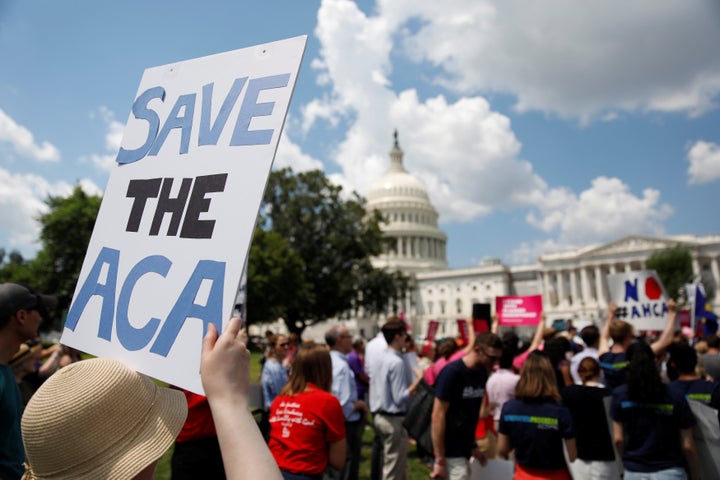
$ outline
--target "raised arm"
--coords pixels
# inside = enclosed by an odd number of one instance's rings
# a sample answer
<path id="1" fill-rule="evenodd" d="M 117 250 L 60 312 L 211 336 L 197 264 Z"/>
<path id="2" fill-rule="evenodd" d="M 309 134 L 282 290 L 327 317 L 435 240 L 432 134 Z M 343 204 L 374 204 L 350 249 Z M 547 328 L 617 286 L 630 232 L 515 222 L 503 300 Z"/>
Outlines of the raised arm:
<path id="1" fill-rule="evenodd" d="M 541 316 L 541 320 L 538 324 L 530 345 L 527 352 L 535 351 L 534 350 L 538 349 L 541 344 L 543 340 L 543 334 L 545 327 L 546 317 L 544 313 Z"/>
<path id="2" fill-rule="evenodd" d="M 675 324 L 677 313 L 677 305 L 674 299 L 670 299 L 667 303 L 668 312 L 665 326 L 659 338 L 651 344 L 652 351 L 657 355 L 664 351 L 672 342 L 675 330 Z"/>
<path id="3" fill-rule="evenodd" d="M 600 337 L 598 350 L 598 354 L 601 355 L 610 351 L 610 347 L 609 343 L 610 337 L 609 331 L 611 323 L 614 319 L 616 314 L 617 308 L 615 304 L 611 302 L 608 309 L 608 313 L 605 324 L 602 329 Z"/>
<path id="4" fill-rule="evenodd" d="M 202 383 L 210 405 L 222 454 L 226 475 L 229 480 L 266 479 L 281 480 L 282 476 L 271 454 L 249 409 L 249 376 L 250 354 L 246 346 L 247 338 L 244 331 L 240 329 L 241 321 L 238 317 L 229 321 L 219 339 L 214 324 L 209 324 L 202 346 L 201 369 Z"/>

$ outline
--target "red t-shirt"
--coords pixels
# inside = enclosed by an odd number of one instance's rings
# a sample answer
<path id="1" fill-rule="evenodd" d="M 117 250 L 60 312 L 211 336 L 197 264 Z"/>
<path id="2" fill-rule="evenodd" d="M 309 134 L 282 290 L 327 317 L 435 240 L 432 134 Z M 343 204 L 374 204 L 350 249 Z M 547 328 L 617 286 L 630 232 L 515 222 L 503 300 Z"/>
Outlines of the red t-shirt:
<path id="1" fill-rule="evenodd" d="M 281 469 L 291 472 L 313 475 L 322 473 L 326 468 L 328 461 L 328 444 L 345 439 L 345 426 L 342 408 L 337 398 L 330 393 L 319 389 L 312 384 L 308 384 L 310 390 L 292 396 L 280 395 L 274 399 L 270 407 L 270 433 L 269 448 L 276 462 Z"/>
<path id="2" fill-rule="evenodd" d="M 182 390 L 186 397 L 188 406 L 188 414 L 185 423 L 182 428 L 176 439 L 177 442 L 181 442 L 217 436 L 209 404 L 206 397 L 184 390 Z"/>

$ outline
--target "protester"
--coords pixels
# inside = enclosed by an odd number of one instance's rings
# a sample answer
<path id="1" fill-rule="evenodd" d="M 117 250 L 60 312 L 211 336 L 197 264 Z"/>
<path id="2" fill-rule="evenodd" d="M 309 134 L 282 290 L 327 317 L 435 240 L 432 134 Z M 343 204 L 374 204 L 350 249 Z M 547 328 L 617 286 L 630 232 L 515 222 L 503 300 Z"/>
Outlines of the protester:
<path id="1" fill-rule="evenodd" d="M 603 370 L 605 383 L 609 388 L 614 389 L 624 383 L 627 369 L 626 350 L 636 337 L 632 324 L 616 319 L 617 306 L 611 302 L 609 306 L 608 317 L 601 334 L 598 350 L 599 355 L 598 359 Z M 677 303 L 671 298 L 667 303 L 668 312 L 664 328 L 660 336 L 650 346 L 655 355 L 659 355 L 671 344 L 675 328 L 675 321 L 677 313 Z M 612 347 L 609 342 L 612 338 Z"/>
<path id="2" fill-rule="evenodd" d="M 578 371 L 580 363 L 585 357 L 591 357 L 598 361 L 599 355 L 598 349 L 600 338 L 600 331 L 598 327 L 594 325 L 589 325 L 580 330 L 580 337 L 584 345 L 582 351 L 575 353 L 570 360 L 570 373 L 574 383 L 579 385 L 583 383 Z"/>
<path id="3" fill-rule="evenodd" d="M 540 479 L 567 480 L 571 479 L 563 452 L 563 441 L 567 450 L 569 462 L 573 462 L 576 457 L 575 435 L 570 414 L 567 408 L 560 403 L 561 398 L 557 388 L 557 383 L 553 368 L 546 354 L 539 351 L 534 351 L 528 355 L 520 372 L 520 376 L 515 393 L 515 398 L 506 402 L 502 409 L 499 428 L 498 455 L 502 458 L 507 459 L 511 451 L 515 451 L 515 479 Z"/>
<path id="4" fill-rule="evenodd" d="M 623 459 L 625 480 L 636 480 L 648 478 L 688 478 L 685 471 L 686 466 L 692 480 L 698 479 L 698 461 L 692 433 L 696 421 L 684 396 L 675 392 L 663 384 L 655 363 L 655 355 L 651 347 L 642 342 L 635 342 L 627 348 L 627 383 L 614 390 L 611 408 L 611 416 L 613 420 L 613 440 Z"/>
<path id="5" fill-rule="evenodd" d="M 283 478 L 287 480 L 302 480 L 319 479 L 328 466 L 342 471 L 346 456 L 345 425 L 342 407 L 336 397 L 330 393 L 332 381 L 332 366 L 330 354 L 324 346 L 302 347 L 298 349 L 288 383 L 283 388 L 270 407 L 270 450 L 282 473 Z"/>
<path id="6" fill-rule="evenodd" d="M 601 374 L 601 369 L 597 360 L 591 356 L 585 356 L 578 366 L 578 373 L 582 384 L 569 386 L 561 391 L 563 403 L 570 411 L 574 426 L 576 436 L 577 460 L 570 465 L 574 478 L 592 480 L 608 480 L 620 478 L 621 472 L 620 465 L 616 460 L 608 423 L 604 401 L 613 393 L 600 382 Z"/>
<path id="7" fill-rule="evenodd" d="M 381 330 L 368 343 L 365 349 L 365 372 L 368 378 L 368 402 L 370 405 L 370 397 L 372 393 L 370 389 L 370 384 L 380 364 L 382 356 L 387 348 L 387 342 Z M 380 436 L 376 429 L 373 438 L 371 457 L 371 478 L 376 479 L 380 478 L 383 462 L 382 456 L 383 446 L 380 440 Z"/>
<path id="8" fill-rule="evenodd" d="M 513 360 L 517 353 L 517 336 L 513 333 L 503 335 L 503 348 L 499 363 L 499 369 L 491 375 L 486 384 L 486 389 L 489 413 L 493 418 L 495 432 L 498 429 L 501 412 L 503 406 L 506 402 L 514 397 L 516 387 L 520 377 L 515 372 L 512 367 Z"/>
<path id="9" fill-rule="evenodd" d="M 470 478 L 469 457 L 474 456 L 484 464 L 487 458 L 475 447 L 475 431 L 489 373 L 502 354 L 502 341 L 494 334 L 487 332 L 476 337 L 470 350 L 459 360 L 449 363 L 441 372 L 437 379 L 435 387 L 436 397 L 434 401 L 432 413 L 432 435 L 434 455 L 434 462 L 431 478 L 444 479 L 466 480 Z"/>
<path id="10" fill-rule="evenodd" d="M 720 336 L 713 334 L 706 337 L 708 349 L 701 357 L 704 373 L 711 378 L 717 381 L 720 381 Z"/>
<path id="11" fill-rule="evenodd" d="M 220 447 L 209 403 L 207 397 L 190 392 L 186 390 L 181 390 L 185 397 L 188 409 L 187 417 L 175 441 L 171 462 L 172 480 L 194 480 L 203 477 L 214 480 L 225 480 L 225 474 Z"/>
<path id="12" fill-rule="evenodd" d="M 4 480 L 19 480 L 24 473 L 23 463 L 25 456 L 21 434 L 21 421 L 23 410 L 23 403 L 21 393 L 16 382 L 13 370 L 9 363 L 11 359 L 18 351 L 22 343 L 35 338 L 42 318 L 46 313 L 46 309 L 56 305 L 56 298 L 38 294 L 25 286 L 15 283 L 2 283 L 0 287 L 0 477 Z"/>
<path id="13" fill-rule="evenodd" d="M 556 378 L 558 389 L 560 391 L 565 387 L 574 384 L 570 372 L 570 360 L 573 354 L 572 350 L 571 343 L 566 337 L 558 335 L 545 342 L 544 350 L 551 362 Z"/>
<path id="14" fill-rule="evenodd" d="M 711 381 L 701 377 L 696 371 L 698 360 L 697 353 L 691 346 L 681 343 L 674 343 L 669 348 L 669 364 L 675 370 L 678 375 L 677 379 L 669 383 L 669 388 L 679 395 L 683 395 L 688 400 L 694 400 L 714 408 L 720 412 L 720 383 L 716 381 Z"/>
<path id="15" fill-rule="evenodd" d="M 382 473 L 381 478 L 385 480 L 396 479 L 403 479 L 407 477 L 406 467 L 407 463 L 408 437 L 402 423 L 409 404 L 410 395 L 415 391 L 422 377 L 418 377 L 414 383 L 407 385 L 409 375 L 401 354 L 407 333 L 405 322 L 396 318 L 391 318 L 382 326 L 382 331 L 388 346 L 380 360 L 376 371 L 371 375 L 370 394 L 370 408 L 373 414 L 373 421 L 376 434 L 382 443 Z"/>
<path id="16" fill-rule="evenodd" d="M 99 358 L 74 363 L 60 370 L 46 381 L 29 403 L 22 420 L 22 435 L 29 460 L 25 480 L 68 479 L 144 480 L 153 478 L 153 472 L 158 459 L 170 446 L 185 420 L 187 408 L 183 394 L 179 391 L 157 386 L 151 379 L 135 372 L 114 359 Z M 234 480 L 262 478 L 276 480 L 282 477 L 248 409 L 250 355 L 245 346 L 246 338 L 240 330 L 240 319 L 231 319 L 218 339 L 214 325 L 210 324 L 203 342 L 201 362 L 202 382 L 214 416 L 228 478 Z"/>
<path id="17" fill-rule="evenodd" d="M 261 378 L 264 406 L 267 411 L 273 400 L 288 381 L 288 377 L 287 370 L 281 365 L 286 356 L 289 346 L 289 342 L 287 336 L 271 334 L 268 338 L 268 350 L 262 370 Z"/>
<path id="18" fill-rule="evenodd" d="M 438 375 L 447 364 L 460 359 L 468 353 L 473 347 L 475 339 L 475 332 L 472 323 L 466 320 L 468 324 L 468 343 L 461 348 L 456 340 L 448 339 L 442 341 L 438 348 L 438 357 L 431 367 L 427 368 L 422 374 L 429 385 L 434 385 Z"/>
<path id="19" fill-rule="evenodd" d="M 341 478 L 345 480 L 357 480 L 361 456 L 362 438 L 368 406 L 363 400 L 358 398 L 354 374 L 349 364 L 347 356 L 352 350 L 352 336 L 345 326 L 332 326 L 327 331 L 325 335 L 326 344 L 330 347 L 330 353 L 332 364 L 332 392 L 340 402 L 345 420 L 347 455 Z"/>
<path id="20" fill-rule="evenodd" d="M 358 398 L 366 401 L 369 382 L 369 378 L 365 372 L 364 363 L 365 341 L 360 337 L 353 339 L 352 350 L 347 356 L 349 365 L 355 376 L 356 389 Z"/>

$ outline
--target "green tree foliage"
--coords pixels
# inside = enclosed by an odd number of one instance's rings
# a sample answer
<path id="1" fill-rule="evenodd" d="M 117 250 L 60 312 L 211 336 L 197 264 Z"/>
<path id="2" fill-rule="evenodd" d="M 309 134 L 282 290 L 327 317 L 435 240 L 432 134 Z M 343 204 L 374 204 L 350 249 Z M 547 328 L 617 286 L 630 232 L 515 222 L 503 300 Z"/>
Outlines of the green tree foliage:
<path id="1" fill-rule="evenodd" d="M 692 261 L 689 250 L 684 247 L 679 246 L 653 253 L 646 261 L 646 268 L 656 271 L 662 282 L 669 297 L 678 299 L 682 297 L 685 284 L 693 281 L 693 276 Z"/>
<path id="2" fill-rule="evenodd" d="M 86 252 L 101 202 L 101 197 L 86 194 L 78 184 L 68 197 L 50 196 L 45 202 L 48 207 L 47 212 L 39 216 L 38 220 L 41 225 L 40 241 L 42 246 L 36 257 L 29 261 L 23 261 L 22 256 L 10 254 L 10 261 L 3 263 L 0 268 L 0 280 L 25 283 L 39 291 L 58 296 L 58 310 L 63 311 L 69 307 Z M 55 327 L 59 327 L 60 319 L 59 315 L 51 320 Z"/>
<path id="3" fill-rule="evenodd" d="M 343 196 L 342 188 L 331 183 L 321 170 L 295 174 L 290 168 L 271 173 L 265 193 L 258 228 L 262 233 L 256 232 L 249 260 L 248 273 L 248 317 L 250 321 L 266 321 L 282 316 L 291 332 L 301 333 L 307 326 L 362 307 L 377 313 L 400 293 L 394 289 L 403 285 L 399 274 L 372 269 L 370 257 L 380 254 L 386 241 L 380 227 L 381 217 L 378 212 L 369 216 L 365 214 L 364 199 L 355 193 L 348 197 Z M 271 232 L 285 241 L 285 245 L 273 237 L 272 251 L 260 253 Z M 273 305 L 267 305 L 271 298 L 277 302 Z"/>

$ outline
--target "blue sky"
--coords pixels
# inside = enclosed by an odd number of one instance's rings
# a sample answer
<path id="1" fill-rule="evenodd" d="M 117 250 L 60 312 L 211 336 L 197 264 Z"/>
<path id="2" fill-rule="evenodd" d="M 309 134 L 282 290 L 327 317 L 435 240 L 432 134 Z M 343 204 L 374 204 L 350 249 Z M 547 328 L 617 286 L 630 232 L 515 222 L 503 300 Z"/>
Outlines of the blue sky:
<path id="1" fill-rule="evenodd" d="M 33 257 L 38 248 L 36 218 L 47 195 L 63 195 L 79 182 L 89 193 L 104 190 L 144 68 L 305 34 L 310 37 L 275 164 L 302 170 L 322 167 L 335 182 L 364 195 L 387 167 L 393 129 L 397 128 L 407 168 L 425 182 L 448 237 L 448 260 L 452 267 L 471 266 L 490 256 L 512 264 L 532 262 L 542 252 L 617 239 L 627 234 L 667 235 L 720 233 L 720 218 L 715 208 L 720 192 L 720 61 L 720 4 L 713 0 L 652 0 L 587 2 L 499 0 L 449 0 L 444 2 L 311 0 L 226 1 L 122 2 L 0 0 L 0 246 Z"/>

